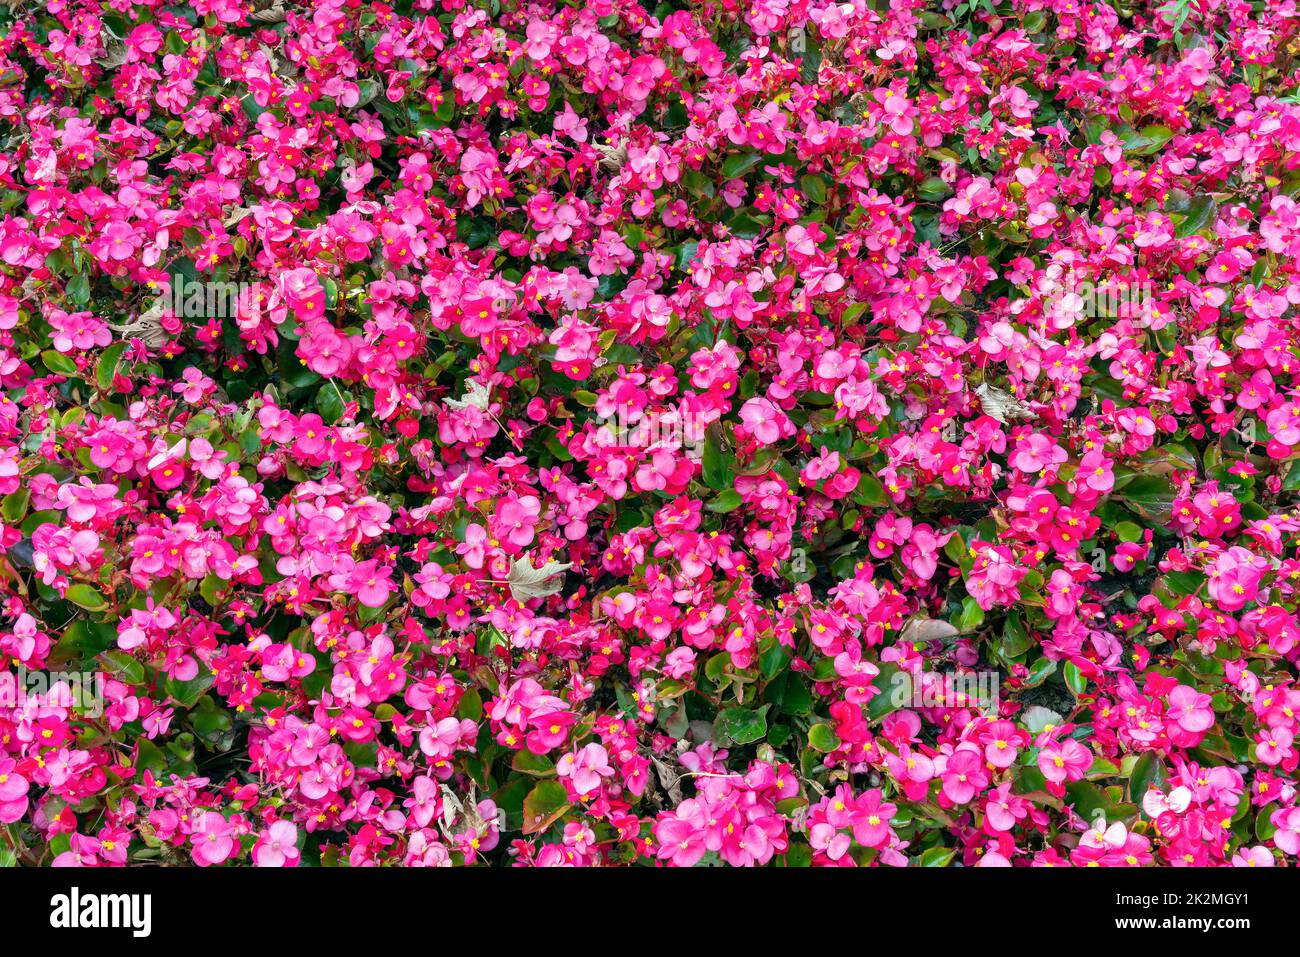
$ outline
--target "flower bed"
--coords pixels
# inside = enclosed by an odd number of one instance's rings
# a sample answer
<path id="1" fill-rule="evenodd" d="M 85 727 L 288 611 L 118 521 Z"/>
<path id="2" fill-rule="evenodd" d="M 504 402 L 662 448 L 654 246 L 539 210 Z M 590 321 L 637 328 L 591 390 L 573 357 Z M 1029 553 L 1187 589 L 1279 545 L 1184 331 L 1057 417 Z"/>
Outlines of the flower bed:
<path id="1" fill-rule="evenodd" d="M 715 3 L 205 0 L 190 4 L 12 0 L 0 16 L 0 863 L 262 865 L 1294 865 L 1300 842 L 1295 786 L 1300 371 L 1300 102 L 1294 3 L 1011 0 Z"/>

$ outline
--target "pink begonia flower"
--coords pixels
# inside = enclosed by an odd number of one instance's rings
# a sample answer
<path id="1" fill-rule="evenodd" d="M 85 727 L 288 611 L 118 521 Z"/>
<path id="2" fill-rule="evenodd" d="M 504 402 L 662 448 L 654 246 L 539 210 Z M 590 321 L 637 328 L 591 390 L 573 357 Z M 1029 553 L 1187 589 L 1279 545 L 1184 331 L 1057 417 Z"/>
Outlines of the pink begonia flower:
<path id="1" fill-rule="evenodd" d="M 21 819 L 26 812 L 28 804 L 29 779 L 17 771 L 17 763 L 13 758 L 0 758 L 0 823 L 12 823 Z"/>
<path id="2" fill-rule="evenodd" d="M 1171 714 L 1180 727 L 1189 732 L 1203 732 L 1213 726 L 1215 720 L 1210 695 L 1204 694 L 1184 685 L 1180 685 L 1170 692 L 1168 697 Z"/>
<path id="3" fill-rule="evenodd" d="M 770 401 L 764 398 L 757 397 L 747 401 L 741 409 L 741 418 L 747 428 L 757 441 L 766 445 L 774 444 L 781 440 L 791 428 L 788 417 Z"/>
<path id="4" fill-rule="evenodd" d="M 1273 853 L 1266 847 L 1257 845 L 1239 849 L 1232 859 L 1231 865 L 1235 867 L 1275 867 L 1276 863 Z"/>
<path id="5" fill-rule="evenodd" d="M 1067 738 L 1060 742 L 1050 742 L 1040 748 L 1036 764 L 1048 781 L 1057 784 L 1068 780 L 1072 781 L 1081 779 L 1093 762 L 1093 756 L 1084 745 L 1072 738 Z"/>
<path id="6" fill-rule="evenodd" d="M 612 777 L 616 771 L 610 766 L 606 749 L 600 744 L 592 743 L 585 746 L 579 751 L 566 753 L 556 765 L 557 774 L 563 779 L 568 780 L 576 794 L 580 796 L 591 794 L 600 788 L 602 778 Z"/>
<path id="7" fill-rule="evenodd" d="M 235 847 L 234 826 L 222 815 L 214 811 L 202 811 L 198 817 L 191 837 L 193 861 L 200 866 L 216 865 L 225 862 L 231 855 Z"/>
<path id="8" fill-rule="evenodd" d="M 983 759 L 977 750 L 963 749 L 955 752 L 947 758 L 941 773 L 942 781 L 942 793 L 955 804 L 964 804 L 969 802 L 985 787 L 989 780 Z"/>
<path id="9" fill-rule="evenodd" d="M 280 820 L 274 822 L 260 834 L 252 852 L 252 858 L 255 865 L 261 867 L 296 867 L 300 860 L 300 853 L 297 847 L 298 829 L 292 822 Z"/>

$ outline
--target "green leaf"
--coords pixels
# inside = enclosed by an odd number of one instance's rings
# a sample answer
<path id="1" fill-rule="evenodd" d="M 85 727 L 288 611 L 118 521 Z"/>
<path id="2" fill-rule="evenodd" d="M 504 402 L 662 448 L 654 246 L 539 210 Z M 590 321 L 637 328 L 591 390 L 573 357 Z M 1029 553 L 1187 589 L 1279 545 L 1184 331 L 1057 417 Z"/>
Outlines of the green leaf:
<path id="1" fill-rule="evenodd" d="M 1198 462 L 1195 454 L 1183 445 L 1174 442 L 1144 451 L 1140 456 L 1141 466 L 1138 471 L 1144 475 L 1167 475 L 1177 472 L 1187 471 L 1198 472 Z"/>
<path id="2" fill-rule="evenodd" d="M 722 167 L 722 176 L 725 181 L 738 178 L 757 165 L 763 160 L 763 155 L 755 153 L 746 153 L 742 154 L 731 154 L 724 161 Z"/>
<path id="3" fill-rule="evenodd" d="M 1291 492 L 1300 490 L 1300 459 L 1297 459 L 1290 468 L 1282 484 L 1282 490 Z"/>
<path id="4" fill-rule="evenodd" d="M 119 650 L 110 650 L 102 653 L 97 659 L 108 674 L 128 685 L 136 685 L 144 682 L 145 674 L 144 666 L 129 654 Z"/>
<path id="5" fill-rule="evenodd" d="M 781 866 L 798 868 L 811 867 L 812 851 L 808 845 L 792 843 L 785 854 L 780 858 Z"/>
<path id="6" fill-rule="evenodd" d="M 522 808 L 523 814 L 523 833 L 527 835 L 544 831 L 570 807 L 566 791 L 563 785 L 556 781 L 546 780 L 538 783 L 524 799 Z"/>
<path id="7" fill-rule="evenodd" d="M 225 733 L 231 730 L 233 723 L 229 712 L 217 706 L 211 696 L 205 695 L 199 699 L 197 708 L 191 712 L 190 721 L 197 733 L 210 744 L 218 742 Z"/>
<path id="8" fill-rule="evenodd" d="M 1145 127 L 1140 131 L 1131 131 L 1123 137 L 1126 151 L 1139 156 L 1151 155 L 1158 151 L 1173 135 L 1173 131 L 1164 125 L 1153 124 Z"/>
<path id="9" fill-rule="evenodd" d="M 1164 582 L 1170 591 L 1179 596 L 1186 596 L 1196 594 L 1207 579 L 1203 572 L 1194 570 L 1182 572 L 1169 572 L 1157 581 Z"/>
<path id="10" fill-rule="evenodd" d="M 516 753 L 511 763 L 511 769 L 533 777 L 547 777 L 555 774 L 555 765 L 549 758 L 539 755 L 534 755 L 531 751 L 523 750 Z"/>
<path id="11" fill-rule="evenodd" d="M 1107 821 L 1126 820 L 1136 816 L 1138 812 L 1137 806 L 1122 802 L 1122 789 L 1116 786 L 1104 789 L 1089 781 L 1081 780 L 1069 783 L 1066 787 L 1067 793 L 1067 803 L 1073 804 L 1075 812 L 1086 821 L 1094 820 L 1099 813 L 1104 814 Z"/>
<path id="12" fill-rule="evenodd" d="M 1167 213 L 1181 216 L 1180 220 L 1176 221 L 1175 237 L 1184 238 L 1200 232 L 1210 226 L 1217 214 L 1218 208 L 1217 201 L 1211 196 L 1204 194 L 1191 197 L 1181 191 L 1171 191 L 1171 199 L 1166 208 Z M 1175 197 L 1175 193 L 1182 193 L 1181 197 Z"/>
<path id="13" fill-rule="evenodd" d="M 128 346 L 126 342 L 118 342 L 107 347 L 102 354 L 96 368 L 95 376 L 96 384 L 102 393 L 111 390 L 122 357 Z"/>
<path id="14" fill-rule="evenodd" d="M 757 218 L 746 213 L 741 213 L 732 218 L 727 224 L 732 232 L 738 237 L 748 239 L 758 236 L 764 230 L 767 217 Z"/>
<path id="15" fill-rule="evenodd" d="M 170 697 L 187 709 L 192 707 L 199 699 L 213 684 L 216 678 L 211 674 L 201 674 L 194 679 L 187 681 L 181 681 L 168 677 L 164 683 L 165 690 Z"/>
<path id="16" fill-rule="evenodd" d="M 1114 526 L 1114 531 L 1118 539 L 1122 542 L 1131 543 L 1139 541 L 1143 536 L 1142 528 L 1135 523 L 1126 521 L 1121 521 Z"/>
<path id="17" fill-rule="evenodd" d="M 811 712 L 813 704 L 811 693 L 803 677 L 794 671 L 785 671 L 772 680 L 765 690 L 764 699 L 776 705 L 779 711 L 788 715 L 805 715 Z"/>
<path id="18" fill-rule="evenodd" d="M 1255 822 L 1255 833 L 1258 839 L 1262 842 L 1267 842 L 1273 839 L 1277 831 L 1277 826 L 1271 822 L 1271 814 L 1266 810 L 1262 810 L 1257 816 Z"/>
<path id="19" fill-rule="evenodd" d="M 722 734 L 736 744 L 741 745 L 753 743 L 764 738 L 767 732 L 767 722 L 766 717 L 769 706 L 765 705 L 755 710 L 737 707 L 724 710 L 718 714 L 717 725 Z"/>
<path id="20" fill-rule="evenodd" d="M 339 391 L 333 384 L 325 383 L 317 392 L 315 398 L 315 405 L 323 420 L 328 424 L 335 424 L 340 420 L 345 410 L 345 402 Z"/>
<path id="21" fill-rule="evenodd" d="M 78 368 L 76 362 L 70 357 L 51 349 L 41 352 L 41 359 L 47 369 L 52 373 L 65 376 L 78 376 Z"/>
<path id="22" fill-rule="evenodd" d="M 73 603 L 90 611 L 98 611 L 107 607 L 107 603 L 101 594 L 91 586 L 83 584 L 74 584 L 68 588 L 65 597 Z"/>
<path id="23" fill-rule="evenodd" d="M 149 739 L 142 737 L 136 739 L 137 757 L 134 763 L 136 768 L 141 771 L 147 770 L 152 772 L 154 776 L 159 778 L 163 777 L 167 769 L 167 761 L 161 750 Z"/>
<path id="24" fill-rule="evenodd" d="M 889 501 L 882 484 L 875 476 L 864 474 L 860 477 L 854 498 L 856 504 L 878 507 L 886 506 Z"/>
<path id="25" fill-rule="evenodd" d="M 691 264 L 697 257 L 699 241 L 692 241 L 683 244 L 677 247 L 675 257 L 676 267 L 682 271 L 686 271 Z"/>
<path id="26" fill-rule="evenodd" d="M 80 306 L 86 305 L 90 299 L 90 285 L 88 277 L 82 273 L 69 278 L 65 288 L 68 296 L 74 303 Z"/>
<path id="27" fill-rule="evenodd" d="M 199 589 L 201 597 L 210 605 L 216 608 L 221 604 L 220 595 L 228 584 L 215 574 L 208 574 L 200 583 Z"/>
<path id="28" fill-rule="evenodd" d="M 926 178 L 917 189 L 916 193 L 919 198 L 928 202 L 934 202 L 943 198 L 952 193 L 951 187 L 939 177 L 933 176 Z"/>
<path id="29" fill-rule="evenodd" d="M 742 504 L 743 500 L 741 494 L 730 488 L 719 493 L 707 507 L 712 512 L 723 514 L 732 512 Z"/>
<path id="30" fill-rule="evenodd" d="M 723 652 L 713 656 L 706 662 L 704 671 L 707 678 L 716 683 L 724 674 L 731 661 L 730 654 L 726 652 Z"/>
<path id="31" fill-rule="evenodd" d="M 1086 776 L 1090 780 L 1094 780 L 1109 777 L 1115 777 L 1121 773 L 1121 769 L 1112 762 L 1104 758 L 1099 757 L 1095 757 L 1089 768 Z"/>
<path id="32" fill-rule="evenodd" d="M 877 721 L 899 708 L 905 699 L 904 696 L 896 695 L 896 684 L 895 677 L 900 670 L 895 662 L 885 662 L 880 665 L 880 672 L 872 682 L 878 692 L 867 702 L 866 711 L 869 720 Z"/>
<path id="33" fill-rule="evenodd" d="M 1034 647 L 1034 642 L 1023 625 L 1019 611 L 1013 611 L 1007 618 L 1000 647 L 1002 656 L 1007 659 L 1014 659 L 1025 653 Z"/>
<path id="34" fill-rule="evenodd" d="M 1022 685 L 1027 688 L 1032 688 L 1040 686 L 1057 671 L 1058 665 L 1057 661 L 1040 656 L 1030 667 Z"/>
<path id="35" fill-rule="evenodd" d="M 956 849 L 938 846 L 929 849 L 922 853 L 919 860 L 920 867 L 947 867 L 957 854 Z"/>
<path id="36" fill-rule="evenodd" d="M 759 666 L 760 674 L 767 680 L 771 680 L 785 668 L 791 658 L 788 651 L 774 639 L 766 639 L 769 644 L 764 648 L 760 644 Z"/>
<path id="37" fill-rule="evenodd" d="M 1152 475 L 1139 475 L 1126 485 L 1116 496 L 1131 505 L 1144 518 L 1162 525 L 1167 524 L 1172 514 L 1172 504 L 1177 492 L 1167 479 Z"/>
<path id="38" fill-rule="evenodd" d="M 1083 122 L 1082 127 L 1088 142 L 1095 145 L 1100 143 L 1102 133 L 1111 128 L 1110 122 L 1106 117 L 1099 114 L 1091 114 Z"/>
<path id="39" fill-rule="evenodd" d="M 690 687 L 683 682 L 671 679 L 660 683 L 657 689 L 656 696 L 657 700 L 661 702 L 671 701 L 685 693 Z"/>
<path id="40" fill-rule="evenodd" d="M 1159 755 L 1155 752 L 1148 751 L 1142 754 L 1135 763 L 1129 779 L 1129 799 L 1140 804 L 1145 795 L 1153 786 L 1160 787 L 1165 783 L 1165 771 Z"/>
<path id="41" fill-rule="evenodd" d="M 972 631 L 984 621 L 985 613 L 973 596 L 964 598 L 962 612 L 956 623 L 958 630 L 962 632 Z"/>
<path id="42" fill-rule="evenodd" d="M 705 443 L 702 455 L 702 477 L 708 487 L 717 491 L 721 491 L 732 488 L 733 480 L 733 458 L 723 450 L 721 428 L 716 422 L 706 430 Z"/>
<path id="43" fill-rule="evenodd" d="M 1087 689 L 1088 681 L 1079 668 L 1072 662 L 1067 662 L 1063 669 L 1063 674 L 1066 685 L 1076 697 L 1083 695 Z"/>
<path id="44" fill-rule="evenodd" d="M 820 176 L 810 174 L 803 176 L 800 180 L 800 185 L 805 195 L 813 205 L 820 206 L 824 204 L 827 196 L 827 188 L 825 182 Z"/>
<path id="45" fill-rule="evenodd" d="M 820 41 L 816 35 L 808 34 L 805 39 L 805 47 L 800 65 L 800 77 L 805 84 L 812 85 L 816 84 L 819 79 L 820 67 L 823 59 Z"/>
<path id="46" fill-rule="evenodd" d="M 0 514 L 3 518 L 5 523 L 11 525 L 17 525 L 22 519 L 26 513 L 30 499 L 31 491 L 30 486 L 25 485 L 5 496 L 0 504 Z"/>
<path id="47" fill-rule="evenodd" d="M 457 236 L 472 249 L 480 249 L 499 238 L 499 229 L 494 220 L 488 217 L 476 217 L 471 219 L 463 217 L 457 222 L 458 231 Z"/>
<path id="48" fill-rule="evenodd" d="M 839 746 L 840 741 L 834 729 L 828 723 L 817 723 L 810 727 L 808 733 L 809 745 L 816 750 L 826 754 L 833 751 Z"/>
<path id="49" fill-rule="evenodd" d="M 64 630 L 55 647 L 56 655 L 59 662 L 92 659 L 115 645 L 117 638 L 116 626 L 112 623 L 98 622 L 83 618 L 74 621 Z"/>
<path id="50" fill-rule="evenodd" d="M 475 688 L 470 688 L 463 694 L 456 713 L 463 719 L 467 719 L 478 722 L 482 717 L 484 709 L 481 693 Z"/>

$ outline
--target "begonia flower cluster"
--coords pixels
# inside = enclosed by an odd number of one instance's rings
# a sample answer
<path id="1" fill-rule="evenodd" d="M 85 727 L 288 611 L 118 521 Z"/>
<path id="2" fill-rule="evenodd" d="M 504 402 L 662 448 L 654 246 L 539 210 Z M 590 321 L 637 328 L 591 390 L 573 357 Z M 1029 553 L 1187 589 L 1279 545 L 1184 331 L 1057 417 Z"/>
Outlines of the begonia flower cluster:
<path id="1" fill-rule="evenodd" d="M 1300 11 L 1293 0 L 673 0 L 195 0 L 52 0 L 0 6 L 0 863 L 48 866 L 1294 866 L 1300 853 Z"/>

